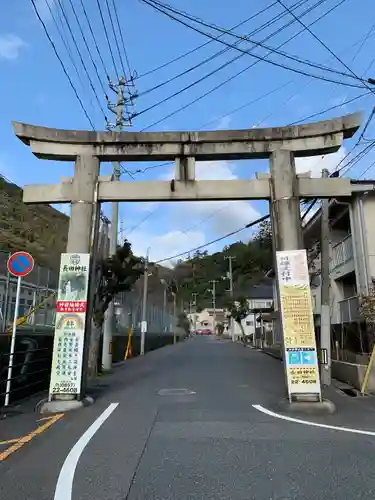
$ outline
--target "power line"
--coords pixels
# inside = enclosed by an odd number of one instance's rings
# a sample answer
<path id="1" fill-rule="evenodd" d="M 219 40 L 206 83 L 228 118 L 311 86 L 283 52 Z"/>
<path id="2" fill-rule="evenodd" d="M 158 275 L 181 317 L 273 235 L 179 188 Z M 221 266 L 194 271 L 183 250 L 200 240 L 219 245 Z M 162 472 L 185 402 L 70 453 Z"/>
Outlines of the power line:
<path id="1" fill-rule="evenodd" d="M 61 39 L 69 58 L 72 65 L 76 73 L 78 79 L 83 89 L 87 88 L 83 81 L 82 77 L 78 70 L 78 68 L 74 59 L 73 55 L 68 39 L 63 35 L 66 35 L 66 31 L 64 23 L 59 9 L 57 9 L 57 14 L 60 22 L 61 28 L 57 22 L 55 14 L 49 2 L 46 0 L 46 4 L 49 11 L 50 15 L 59 34 Z M 94 105 L 90 96 L 89 101 L 93 110 L 94 110 Z"/>
<path id="2" fill-rule="evenodd" d="M 329 79 L 325 77 L 309 73 L 307 71 L 285 65 L 272 60 L 267 60 L 263 57 L 258 55 L 252 54 L 249 50 L 245 50 L 233 45 L 193 26 L 170 14 L 158 6 L 159 5 L 168 10 L 174 11 L 175 10 L 155 0 L 141 0 L 142 2 L 147 4 L 172 19 L 201 34 L 219 42 L 240 52 L 249 55 L 254 58 L 280 68 L 294 72 L 301 75 L 345 86 L 357 88 L 363 88 L 363 86 L 335 80 Z M 206 23 L 200 23 L 202 24 L 216 30 L 233 36 L 238 39 L 246 41 L 266 49 L 271 52 L 306 65 L 337 74 L 350 78 L 355 78 L 350 74 L 344 73 L 340 71 L 334 70 L 327 67 L 323 67 L 310 61 L 304 60 L 295 56 L 278 51 L 278 48 L 274 48 L 263 44 L 263 42 L 259 42 L 245 37 L 234 34 L 228 30 L 225 30 Z M 341 0 L 340 5 L 347 0 Z"/>
<path id="3" fill-rule="evenodd" d="M 337 105 L 331 106 L 319 112 L 310 115 L 292 123 L 288 124 L 288 126 L 290 126 L 295 125 L 308 120 L 317 116 L 325 113 L 334 109 L 336 109 L 360 99 L 370 95 L 372 92 L 370 92 L 370 91 L 350 99 L 344 101 Z"/>
<path id="4" fill-rule="evenodd" d="M 244 230 L 252 227 L 268 219 L 270 216 L 270 214 L 263 216 L 254 221 L 249 223 L 242 227 L 236 230 L 226 234 L 214 240 L 209 241 L 209 242 L 189 250 L 157 261 L 153 264 L 158 264 L 162 262 L 173 260 L 182 256 L 201 249 L 221 241 L 238 233 Z"/>
<path id="5" fill-rule="evenodd" d="M 113 5 L 115 14 L 116 21 L 122 45 L 129 73 L 129 77 L 132 81 L 132 75 L 131 68 L 124 40 L 123 33 L 119 20 L 117 7 L 115 1 L 116 0 L 112 0 Z"/>
<path id="6" fill-rule="evenodd" d="M 119 57 L 121 66 L 123 73 L 123 74 L 126 79 L 126 80 L 130 80 L 131 75 L 129 75 L 129 79 L 127 78 L 124 64 L 120 48 L 119 43 L 114 24 L 108 0 L 105 0 L 107 8 L 111 26 L 113 33 L 115 43 Z M 114 5 L 114 6 L 116 10 L 115 3 Z"/>
<path id="7" fill-rule="evenodd" d="M 78 101 L 82 110 L 84 113 L 89 123 L 93 130 L 96 130 L 91 119 L 87 112 L 79 95 L 76 88 L 73 83 L 71 79 L 61 58 L 58 53 L 55 45 L 49 34 L 45 24 L 43 20 L 40 15 L 36 6 L 35 0 L 31 0 L 32 5 L 39 21 L 42 25 L 45 33 L 61 66 Z"/>
<path id="8" fill-rule="evenodd" d="M 89 84 L 94 94 L 96 100 L 105 118 L 106 114 L 101 103 L 95 88 L 93 84 L 92 80 L 85 63 L 82 56 L 81 52 L 78 46 L 77 42 L 73 33 L 71 27 L 61 0 L 57 0 L 66 23 L 70 34 L 71 36 L 78 55 L 87 77 L 89 82 Z"/>
<path id="9" fill-rule="evenodd" d="M 103 67 L 105 73 L 108 81 L 109 79 L 109 74 L 100 50 L 93 30 L 92 26 L 85 7 L 83 1 L 84 0 L 80 0 L 81 6 L 83 10 L 84 14 L 85 17 L 88 24 L 91 35 L 93 39 L 96 50 Z"/>
<path id="10" fill-rule="evenodd" d="M 140 93 L 138 96 L 139 97 L 143 96 L 168 84 L 198 68 L 211 61 L 223 54 L 227 52 L 232 49 L 230 47 L 226 47 L 205 59 L 171 78 L 159 84 Z M 283 14 L 279 14 L 259 27 L 247 34 L 247 36 L 251 36 L 257 34 L 281 19 L 283 17 L 285 17 L 285 13 Z M 283 29 L 284 29 L 294 23 L 288 22 L 284 27 L 280 28 L 266 38 L 267 39 L 279 33 Z M 254 14 L 240 23 L 236 25 L 230 29 L 234 29 L 248 22 L 254 18 Z M 301 6 L 310 0 L 300 0 L 294 4 L 291 8 L 296 8 Z M 243 40 L 239 40 L 233 45 L 237 45 L 243 42 Z M 229 62 L 233 62 L 238 58 L 234 58 Z M 214 71 L 214 72 L 221 70 L 221 67 Z M 225 36 L 223 33 L 218 38 Z M 212 43 L 211 39 L 208 43 Z"/>
<path id="11" fill-rule="evenodd" d="M 83 40 L 91 61 L 96 73 L 99 82 L 103 91 L 104 95 L 106 94 L 106 91 L 98 70 L 96 63 L 92 56 L 91 51 L 87 42 L 87 40 L 82 28 L 80 21 L 75 8 L 72 0 L 68 0 L 69 2 L 74 15 L 81 34 Z"/>
<path id="12" fill-rule="evenodd" d="M 116 77 L 118 82 L 120 79 L 112 48 L 108 33 L 107 27 L 104 18 L 102 9 L 99 0 L 96 0 L 98 8 L 106 39 L 112 62 Z"/>
<path id="13" fill-rule="evenodd" d="M 210 40 L 205 42 L 175 58 L 152 69 L 136 77 L 135 80 L 138 80 L 170 65 L 184 58 L 193 53 L 194 53 L 202 48 L 212 44 L 215 40 Z M 273 3 L 263 9 L 259 11 L 251 17 L 244 21 L 234 26 L 232 29 L 234 29 L 255 18 L 271 8 L 277 4 L 277 1 L 274 1 Z M 221 38 L 225 34 L 221 34 L 218 38 Z"/>
<path id="14" fill-rule="evenodd" d="M 180 112 L 186 109 L 197 102 L 204 98 L 231 81 L 250 69 L 261 61 L 257 60 L 238 72 L 209 90 L 188 103 L 158 120 L 154 122 L 150 125 L 142 129 L 141 132 L 149 129 Z M 323 14 L 311 23 L 310 26 L 314 24 L 326 16 L 339 6 L 342 2 L 347 0 L 341 0 L 340 2 L 330 9 L 330 10 Z M 305 30 L 303 29 L 298 32 L 279 45 L 278 48 L 279 48 L 286 44 L 290 41 L 295 38 Z M 264 57 L 268 57 L 269 53 Z"/>
<path id="15" fill-rule="evenodd" d="M 348 65 L 329 48 L 313 31 L 300 20 L 300 18 L 295 15 L 282 1 L 283 0 L 278 0 L 278 2 L 296 21 L 300 23 L 302 27 L 304 27 L 310 34 L 316 40 L 339 62 L 357 79 L 360 81 L 363 81 Z M 369 87 L 365 82 L 365 86 L 371 91 L 374 91 Z"/>

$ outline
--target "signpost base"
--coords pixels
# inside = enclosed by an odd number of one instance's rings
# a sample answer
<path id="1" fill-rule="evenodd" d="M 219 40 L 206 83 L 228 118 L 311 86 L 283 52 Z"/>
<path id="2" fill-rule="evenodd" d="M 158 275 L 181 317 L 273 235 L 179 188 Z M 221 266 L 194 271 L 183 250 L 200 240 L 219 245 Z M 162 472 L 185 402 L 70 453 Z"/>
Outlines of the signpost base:
<path id="1" fill-rule="evenodd" d="M 81 400 L 52 400 L 54 401 L 42 400 L 37 406 L 36 411 L 42 414 L 51 413 L 60 413 L 78 409 L 88 406 L 92 405 L 94 402 L 94 398 L 88 396 Z"/>
<path id="2" fill-rule="evenodd" d="M 313 415 L 332 414 L 336 412 L 336 408 L 335 404 L 331 401 L 327 399 L 322 399 L 322 401 L 298 401 L 298 400 L 290 402 L 288 399 L 282 399 L 278 404 L 277 411 L 284 413 L 296 413 Z"/>

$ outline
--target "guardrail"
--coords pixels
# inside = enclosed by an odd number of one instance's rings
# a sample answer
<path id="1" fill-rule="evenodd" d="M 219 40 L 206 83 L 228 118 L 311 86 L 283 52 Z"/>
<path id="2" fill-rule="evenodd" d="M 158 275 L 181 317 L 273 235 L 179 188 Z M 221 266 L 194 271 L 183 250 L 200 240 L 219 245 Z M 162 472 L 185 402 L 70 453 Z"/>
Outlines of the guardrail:
<path id="1" fill-rule="evenodd" d="M 4 407 L 7 398 L 6 397 L 9 393 L 9 405 L 17 401 L 34 393 L 47 389 L 49 384 L 52 354 L 51 348 L 47 347 L 39 348 L 35 346 L 33 339 L 25 339 L 20 342 L 25 346 L 25 349 L 19 349 L 13 353 L 13 366 L 12 375 L 8 380 L 8 373 L 10 354 L 5 352 L 0 353 L 0 408 Z M 10 387 L 7 386 L 10 380 Z"/>

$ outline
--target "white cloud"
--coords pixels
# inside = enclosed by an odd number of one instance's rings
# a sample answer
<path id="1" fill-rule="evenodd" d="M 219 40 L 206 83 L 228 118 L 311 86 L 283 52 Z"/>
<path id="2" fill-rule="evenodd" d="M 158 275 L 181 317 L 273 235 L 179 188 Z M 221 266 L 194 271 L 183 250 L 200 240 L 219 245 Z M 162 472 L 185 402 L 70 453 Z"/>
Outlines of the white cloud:
<path id="1" fill-rule="evenodd" d="M 15 35 L 11 34 L 7 34 L 5 35 L 0 35 L 0 58 L 6 59 L 8 60 L 12 60 L 16 59 L 19 55 L 21 50 L 28 45 L 19 37 Z"/>
<path id="2" fill-rule="evenodd" d="M 224 234 L 240 227 L 255 219 L 259 216 L 259 212 L 247 201 L 207 201 L 203 202 L 187 202 L 177 204 L 176 208 L 171 216 L 179 222 L 179 227 L 181 227 L 181 221 L 183 221 L 182 229 L 187 231 L 201 225 L 207 219 L 207 223 L 204 227 L 204 231 L 219 235 Z M 238 178 L 232 170 L 233 166 L 230 162 L 223 161 L 211 162 L 196 162 L 196 180 L 234 180 Z M 170 170 L 167 174 L 163 175 L 164 179 L 171 179 L 173 175 L 173 170 Z"/>
<path id="3" fill-rule="evenodd" d="M 335 153 L 328 154 L 323 156 L 319 156 L 302 158 L 296 158 L 295 162 L 296 166 L 296 172 L 299 173 L 311 171 L 311 177 L 321 177 L 322 169 L 327 169 L 331 173 L 335 170 L 337 166 L 344 157 L 346 153 L 345 149 L 343 147 Z"/>
<path id="4" fill-rule="evenodd" d="M 158 261 L 164 258 L 168 258 L 195 247 L 197 247 L 205 243 L 205 236 L 202 232 L 196 231 L 192 231 L 186 234 L 178 230 L 174 230 L 162 235 L 151 235 L 145 231 L 134 231 L 131 236 L 132 248 L 135 254 L 138 255 L 145 256 L 148 248 L 150 248 L 150 252 L 149 256 L 151 261 Z M 164 266 L 173 266 L 174 260 L 165 262 Z"/>

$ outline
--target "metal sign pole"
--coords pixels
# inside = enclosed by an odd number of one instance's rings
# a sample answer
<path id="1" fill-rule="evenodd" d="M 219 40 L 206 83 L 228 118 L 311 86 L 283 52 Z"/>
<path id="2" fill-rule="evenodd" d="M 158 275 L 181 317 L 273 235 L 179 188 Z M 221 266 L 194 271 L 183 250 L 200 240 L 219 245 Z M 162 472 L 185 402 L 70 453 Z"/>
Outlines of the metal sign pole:
<path id="1" fill-rule="evenodd" d="M 20 299 L 21 285 L 21 280 L 23 279 L 19 275 L 17 281 L 17 286 L 15 307 L 13 324 L 12 333 L 11 344 L 9 358 L 7 380 L 6 387 L 5 402 L 4 406 L 8 406 L 9 404 L 11 385 L 12 372 L 13 364 L 13 360 L 15 348 L 16 333 L 17 325 L 18 312 Z"/>

